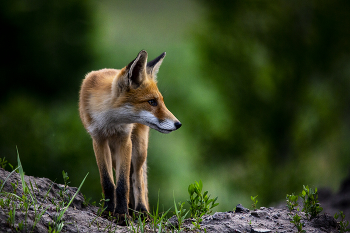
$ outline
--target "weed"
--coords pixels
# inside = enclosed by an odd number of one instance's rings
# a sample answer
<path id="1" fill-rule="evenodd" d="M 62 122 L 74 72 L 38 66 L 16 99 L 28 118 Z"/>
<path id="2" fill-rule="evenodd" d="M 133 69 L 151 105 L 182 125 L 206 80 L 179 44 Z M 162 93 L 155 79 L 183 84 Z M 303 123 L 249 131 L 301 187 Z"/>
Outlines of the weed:
<path id="1" fill-rule="evenodd" d="M 196 229 L 200 229 L 201 228 L 200 223 L 202 222 L 202 218 L 198 216 L 196 218 L 195 216 L 195 221 L 193 222 L 192 223 L 195 228 Z"/>
<path id="2" fill-rule="evenodd" d="M 16 209 L 16 203 L 14 202 L 13 201 L 11 207 L 13 208 L 10 208 L 9 212 L 9 216 L 7 220 L 7 222 L 10 226 L 14 228 L 15 219 Z"/>
<path id="3" fill-rule="evenodd" d="M 257 194 L 255 197 L 251 196 L 251 200 L 253 203 L 252 204 L 252 208 L 255 209 L 256 209 L 258 201 L 257 197 L 259 196 Z"/>
<path id="4" fill-rule="evenodd" d="M 13 189 L 13 193 L 16 194 L 17 194 L 18 180 L 17 182 L 17 186 L 15 183 L 11 183 L 11 185 Z"/>
<path id="5" fill-rule="evenodd" d="M 49 207 L 48 207 L 42 211 L 38 216 L 35 209 L 35 218 L 33 226 L 33 231 L 35 227 L 41 218 L 44 213 L 46 212 Z"/>
<path id="6" fill-rule="evenodd" d="M 298 195 L 294 195 L 294 193 L 290 195 L 288 193 L 286 196 L 287 206 L 290 211 L 293 211 L 295 207 L 299 206 L 298 205 L 298 197 L 299 197 Z"/>
<path id="7" fill-rule="evenodd" d="M 179 207 L 178 209 L 175 199 L 174 195 L 173 193 L 174 201 L 174 210 L 175 208 L 174 214 L 176 215 L 178 222 L 178 229 L 181 230 L 182 225 L 186 217 L 189 212 L 188 210 L 186 213 L 186 209 L 183 208 L 185 203 L 186 202 L 180 202 L 178 203 Z"/>
<path id="8" fill-rule="evenodd" d="M 70 182 L 68 182 L 69 178 L 68 173 L 63 170 L 62 173 L 63 178 L 64 182 L 64 186 L 62 189 L 60 186 L 60 189 L 59 194 L 62 199 L 62 200 L 64 203 L 62 203 L 63 207 L 66 203 L 65 202 L 69 200 L 70 199 L 70 195 L 69 195 L 67 187 Z"/>
<path id="9" fill-rule="evenodd" d="M 136 225 L 135 222 L 136 216 L 134 211 L 133 218 L 131 220 L 127 220 L 126 218 L 126 222 L 129 228 L 129 231 L 135 233 L 142 233 L 146 232 L 146 219 L 145 217 L 144 219 L 142 214 L 138 214 L 137 216 Z"/>
<path id="10" fill-rule="evenodd" d="M 205 191 L 202 195 L 202 191 L 203 185 L 201 180 L 199 181 L 189 185 L 188 190 L 190 196 L 190 200 L 187 201 L 190 205 L 190 209 L 191 217 L 195 217 L 199 216 L 201 217 L 206 214 L 210 214 L 212 212 L 212 208 L 216 207 L 219 203 L 214 203 L 217 201 L 218 197 L 214 199 L 210 199 L 209 200 L 210 196 L 208 196 L 208 191 Z"/>
<path id="11" fill-rule="evenodd" d="M 62 229 L 64 225 L 64 221 L 63 223 L 62 218 L 64 214 L 80 190 L 87 177 L 89 173 L 87 173 L 87 175 L 86 175 L 78 188 L 78 189 L 71 199 L 70 200 L 68 204 L 62 209 L 56 219 L 55 224 L 55 230 L 58 230 L 55 232 L 60 232 Z"/>
<path id="12" fill-rule="evenodd" d="M 5 168 L 8 163 L 8 162 L 5 157 L 4 158 L 0 158 L 0 167 L 4 169 L 5 169 Z"/>
<path id="13" fill-rule="evenodd" d="M 143 233 L 145 232 L 146 226 L 146 218 L 142 218 L 142 217 L 140 214 L 138 217 L 138 225 L 139 231 L 137 232 Z"/>
<path id="14" fill-rule="evenodd" d="M 109 212 L 108 221 L 109 219 L 109 224 L 107 224 L 107 225 L 103 231 L 108 231 L 108 233 L 112 232 L 112 223 L 115 222 L 116 218 L 117 217 L 115 217 L 110 213 L 112 212 Z M 117 226 L 115 226 L 114 233 L 117 229 Z"/>
<path id="15" fill-rule="evenodd" d="M 109 199 L 105 199 L 104 193 L 102 193 L 102 199 L 100 199 L 99 206 L 100 206 L 98 210 L 97 215 L 100 215 L 106 210 L 107 206 L 105 208 L 105 203 L 109 201 Z"/>
<path id="16" fill-rule="evenodd" d="M 301 218 L 297 213 L 293 216 L 294 217 L 290 216 L 293 220 L 289 222 L 294 223 L 295 226 L 297 227 L 298 233 L 304 233 L 307 231 L 303 230 L 302 231 L 303 225 L 301 222 Z"/>
<path id="17" fill-rule="evenodd" d="M 87 198 L 83 193 L 84 201 L 83 202 L 83 206 L 88 207 L 86 206 L 90 205 L 90 202 L 92 198 L 91 197 Z"/>
<path id="18" fill-rule="evenodd" d="M 2 183 L 1 187 L 0 188 L 0 193 L 1 193 L 4 186 L 4 185 L 9 177 L 15 172 L 19 169 L 19 166 L 13 170 L 5 179 Z"/>
<path id="19" fill-rule="evenodd" d="M 313 189 L 307 186 L 303 186 L 303 189 L 300 195 L 303 201 L 303 207 L 302 211 L 304 211 L 308 219 L 313 218 L 317 216 L 323 209 L 318 201 L 318 194 L 317 189 L 316 187 L 314 191 Z"/>
<path id="20" fill-rule="evenodd" d="M 44 196 L 43 201 L 44 203 L 46 199 L 54 183 L 55 182 L 52 182 L 48 190 Z"/>
<path id="21" fill-rule="evenodd" d="M 334 217 L 337 221 L 340 216 L 340 221 L 338 222 L 339 226 L 339 231 L 340 233 L 349 232 L 350 230 L 350 228 L 348 228 L 349 224 L 349 221 L 344 221 L 345 216 L 342 210 L 341 212 L 340 210 L 339 215 L 337 212 L 334 216 Z"/>
<path id="22" fill-rule="evenodd" d="M 194 225 L 196 229 L 200 229 L 200 224 L 202 220 L 202 216 L 206 214 L 210 214 L 211 213 L 213 208 L 220 204 L 218 203 L 214 203 L 217 201 L 218 197 L 214 199 L 210 199 L 210 195 L 208 195 L 208 191 L 205 191 L 202 195 L 202 191 L 203 185 L 201 180 L 199 181 L 189 185 L 188 190 L 190 196 L 190 200 L 187 201 L 189 202 L 190 206 L 191 217 L 195 218 L 195 222 L 193 222 L 193 226 Z"/>
<path id="23" fill-rule="evenodd" d="M 159 191 L 158 194 L 158 199 L 157 203 L 156 210 L 153 209 L 152 215 L 150 212 L 149 215 L 152 221 L 151 222 L 153 226 L 153 230 L 155 233 L 158 226 L 158 232 L 163 232 L 161 231 L 164 225 L 164 220 L 167 214 L 170 210 L 172 208 L 170 208 L 165 212 L 161 215 L 160 216 L 159 209 Z"/>
<path id="24" fill-rule="evenodd" d="M 50 224 L 49 229 L 49 233 L 51 232 L 52 233 L 57 233 L 61 232 L 64 226 L 64 222 L 59 220 L 58 220 L 57 216 L 58 217 L 57 215 L 54 219 L 54 222 L 52 227 L 52 229 Z"/>
<path id="25" fill-rule="evenodd" d="M 18 231 L 23 231 L 25 223 L 23 223 L 23 219 L 19 224 L 18 222 Z"/>
<path id="26" fill-rule="evenodd" d="M 1 198 L 0 201 L 0 206 L 3 210 L 5 207 L 5 203 L 4 199 Z"/>
<path id="27" fill-rule="evenodd" d="M 108 202 L 109 200 L 110 199 L 105 199 L 104 193 L 102 191 L 102 198 L 100 199 L 99 206 L 100 206 L 96 214 L 96 217 L 90 222 L 89 227 L 91 227 L 91 226 L 97 218 L 101 216 L 104 211 L 106 210 L 107 206 L 105 208 L 105 202 Z"/>

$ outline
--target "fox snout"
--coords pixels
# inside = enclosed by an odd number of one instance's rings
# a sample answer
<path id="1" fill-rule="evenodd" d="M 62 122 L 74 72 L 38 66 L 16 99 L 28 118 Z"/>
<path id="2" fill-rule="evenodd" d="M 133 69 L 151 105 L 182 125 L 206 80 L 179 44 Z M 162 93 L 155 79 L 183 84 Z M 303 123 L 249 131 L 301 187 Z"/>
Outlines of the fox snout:
<path id="1" fill-rule="evenodd" d="M 153 128 L 151 124 L 150 127 L 162 133 L 169 133 L 178 129 L 182 126 L 182 123 L 176 120 L 175 122 L 171 122 L 173 121 L 166 119 L 168 120 L 159 121 L 159 125 Z"/>
<path id="2" fill-rule="evenodd" d="M 147 112 L 146 112 L 141 113 L 143 121 L 139 123 L 142 123 L 148 126 L 153 129 L 166 134 L 179 129 L 182 125 L 183 124 L 174 117 L 176 119 L 168 118 L 160 120 L 151 113 Z"/>
<path id="3" fill-rule="evenodd" d="M 174 131 L 178 129 L 182 126 L 182 123 L 180 121 L 176 120 L 173 122 L 170 120 L 162 120 L 164 121 L 159 121 L 160 125 L 159 123 L 161 129 L 167 129 L 170 131 L 168 132 Z M 170 127 L 166 127 L 169 125 L 170 125 Z"/>

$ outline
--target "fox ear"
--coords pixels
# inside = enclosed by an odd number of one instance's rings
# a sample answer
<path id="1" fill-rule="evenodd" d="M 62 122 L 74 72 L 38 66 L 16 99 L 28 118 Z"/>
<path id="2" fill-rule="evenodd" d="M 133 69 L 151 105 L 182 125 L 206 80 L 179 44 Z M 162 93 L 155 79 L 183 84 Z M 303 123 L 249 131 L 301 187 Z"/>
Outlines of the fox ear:
<path id="1" fill-rule="evenodd" d="M 161 65 L 163 60 L 166 55 L 165 51 L 164 53 L 163 53 L 159 56 L 153 60 L 147 63 L 147 73 L 151 74 L 154 77 L 152 78 L 156 78 L 156 76 L 159 70 L 160 65 Z"/>
<path id="2" fill-rule="evenodd" d="M 148 55 L 146 51 L 145 50 L 141 50 L 135 59 L 130 63 L 129 63 L 127 67 L 128 73 L 127 77 L 128 81 L 128 86 L 132 86 L 135 88 L 139 87 L 142 83 L 145 77 L 146 76 L 142 73 L 146 71 L 146 64 Z"/>

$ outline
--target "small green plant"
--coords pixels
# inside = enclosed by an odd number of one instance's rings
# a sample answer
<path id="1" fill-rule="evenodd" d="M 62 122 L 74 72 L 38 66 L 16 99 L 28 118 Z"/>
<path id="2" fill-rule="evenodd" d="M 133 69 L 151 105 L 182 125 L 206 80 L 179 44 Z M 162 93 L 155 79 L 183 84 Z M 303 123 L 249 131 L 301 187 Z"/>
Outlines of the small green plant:
<path id="1" fill-rule="evenodd" d="M 169 208 L 167 211 L 160 215 L 159 210 L 159 191 L 158 193 L 158 199 L 156 209 L 155 211 L 154 208 L 152 213 L 149 213 L 149 217 L 150 216 L 153 229 L 154 233 L 158 227 L 158 232 L 161 232 L 161 230 L 164 226 L 164 221 L 167 214 L 170 210 Z"/>
<path id="2" fill-rule="evenodd" d="M 300 195 L 302 199 L 303 203 L 303 207 L 302 211 L 304 211 L 308 219 L 316 217 L 323 209 L 318 201 L 318 194 L 317 189 L 316 187 L 314 191 L 313 189 L 307 186 L 303 186 L 303 189 Z"/>
<path id="3" fill-rule="evenodd" d="M 61 232 L 62 229 L 64 225 L 64 223 L 62 222 L 58 224 L 57 223 L 56 221 L 58 220 L 54 219 L 54 223 L 52 224 L 49 223 L 49 227 L 48 232 L 51 233 L 57 233 Z"/>
<path id="4" fill-rule="evenodd" d="M 290 222 L 294 224 L 296 227 L 298 231 L 298 233 L 304 233 L 307 231 L 303 230 L 302 231 L 303 225 L 301 222 L 301 218 L 297 213 L 292 217 L 293 216 L 289 216 L 294 220 L 290 221 Z"/>
<path id="5" fill-rule="evenodd" d="M 298 197 L 299 197 L 298 195 L 294 195 L 294 193 L 290 195 L 288 193 L 286 196 L 287 206 L 290 211 L 293 211 L 295 207 L 299 206 L 298 205 Z"/>
<path id="6" fill-rule="evenodd" d="M 18 229 L 15 230 L 22 231 L 23 231 L 25 223 L 24 224 L 23 220 L 19 223 L 18 224 Z"/>
<path id="7" fill-rule="evenodd" d="M 100 206 L 97 212 L 97 215 L 101 215 L 107 208 L 107 206 L 105 206 L 106 202 L 110 201 L 109 199 L 105 199 L 104 193 L 102 193 L 102 198 L 100 199 L 99 206 Z"/>
<path id="8" fill-rule="evenodd" d="M 109 200 L 110 199 L 105 199 L 104 193 L 102 191 L 102 198 L 100 200 L 99 204 L 99 208 L 96 214 L 96 217 L 90 222 L 89 227 L 91 227 L 91 226 L 97 218 L 101 216 L 103 212 L 107 209 L 107 205 L 105 208 L 105 202 L 108 202 Z"/>
<path id="9" fill-rule="evenodd" d="M 174 214 L 176 215 L 178 222 L 178 229 L 181 230 L 182 226 L 183 223 L 186 217 L 190 210 L 186 212 L 186 208 L 185 210 L 184 207 L 185 202 L 179 202 L 177 207 L 177 205 L 175 199 L 174 195 L 173 193 L 174 201 L 174 210 L 175 208 Z"/>
<path id="10" fill-rule="evenodd" d="M 19 166 L 13 170 L 5 179 L 2 183 L 0 189 L 0 194 L 4 194 L 6 193 L 2 193 L 2 190 L 7 180 L 13 173 L 17 171 L 20 167 Z"/>
<path id="11" fill-rule="evenodd" d="M 143 233 L 145 232 L 146 228 L 146 218 L 143 218 L 140 214 L 138 217 L 138 232 Z"/>
<path id="12" fill-rule="evenodd" d="M 62 173 L 63 178 L 64 182 L 64 186 L 62 189 L 60 186 L 60 189 L 59 194 L 62 199 L 63 202 L 62 205 L 65 205 L 66 203 L 70 198 L 67 187 L 70 182 L 68 181 L 69 179 L 68 173 L 63 170 Z"/>
<path id="13" fill-rule="evenodd" d="M 5 202 L 4 199 L 0 198 L 0 206 L 3 210 L 4 209 L 6 205 L 5 206 Z"/>
<path id="14" fill-rule="evenodd" d="M 253 203 L 252 204 L 252 208 L 255 209 L 256 209 L 258 201 L 257 197 L 259 196 L 257 194 L 255 197 L 251 196 L 251 200 Z"/>
<path id="15" fill-rule="evenodd" d="M 60 232 L 62 229 L 64 225 L 64 221 L 63 223 L 62 218 L 64 214 L 67 210 L 70 205 L 74 199 L 76 195 L 77 195 L 86 179 L 89 173 L 87 173 L 87 174 L 84 178 L 77 190 L 76 192 L 70 200 L 68 204 L 60 211 L 56 219 L 55 220 L 55 228 L 56 232 Z"/>
<path id="16" fill-rule="evenodd" d="M 127 219 L 126 220 L 127 226 L 129 227 L 129 231 L 135 233 L 142 233 L 146 232 L 146 218 L 144 218 L 142 214 L 138 213 L 140 214 L 135 215 L 135 212 L 133 212 L 133 216 L 131 220 Z"/>
<path id="17" fill-rule="evenodd" d="M 5 157 L 4 158 L 0 158 L 0 167 L 4 169 L 5 169 L 5 168 L 8 163 L 8 162 Z"/>
<path id="18" fill-rule="evenodd" d="M 200 223 L 202 222 L 202 218 L 201 217 L 197 217 L 196 216 L 195 221 L 192 222 L 193 225 L 195 229 L 196 229 L 200 230 L 201 228 Z"/>
<path id="19" fill-rule="evenodd" d="M 211 213 L 213 208 L 220 204 L 218 203 L 214 203 L 217 201 L 218 197 L 214 199 L 210 199 L 210 195 L 208 195 L 208 191 L 205 191 L 202 195 L 202 191 L 203 185 L 201 180 L 199 181 L 189 185 L 188 190 L 190 196 L 190 200 L 187 201 L 190 205 L 190 209 L 191 217 L 195 218 L 195 222 L 192 222 L 196 229 L 200 229 L 200 223 L 202 222 L 202 218 L 205 214 L 209 214 Z"/>
<path id="20" fill-rule="evenodd" d="M 9 214 L 9 216 L 7 220 L 8 224 L 12 227 L 14 227 L 15 220 L 16 208 L 16 203 L 14 202 L 12 202 L 12 204 L 8 214 Z"/>
<path id="21" fill-rule="evenodd" d="M 45 202 L 52 187 L 54 183 L 53 181 L 50 186 L 43 199 L 43 202 Z"/>
<path id="22" fill-rule="evenodd" d="M 203 185 L 201 180 L 197 183 L 196 180 L 194 184 L 190 184 L 188 188 L 188 192 L 191 198 L 187 201 L 190 205 L 190 209 L 191 217 L 195 217 L 199 216 L 201 217 L 206 214 L 210 214 L 211 213 L 213 208 L 220 204 L 218 203 L 214 203 L 217 201 L 218 197 L 214 199 L 210 199 L 210 196 L 208 195 L 208 191 L 205 191 L 202 195 L 202 191 Z"/>
<path id="23" fill-rule="evenodd" d="M 89 205 L 92 198 L 90 197 L 88 198 L 83 194 L 84 199 L 83 204 L 84 207 L 87 207 Z"/>
<path id="24" fill-rule="evenodd" d="M 339 226 L 339 232 L 342 233 L 346 232 L 350 232 L 350 228 L 348 228 L 349 224 L 349 221 L 344 221 L 345 215 L 342 210 L 341 212 L 340 210 L 339 215 L 337 212 L 334 216 L 334 217 L 337 221 L 340 216 L 340 221 L 338 222 Z"/>
<path id="25" fill-rule="evenodd" d="M 69 178 L 68 173 L 63 170 L 62 172 L 63 180 L 64 178 L 64 182 L 65 186 L 64 184 L 64 189 L 65 189 L 69 186 L 67 185 L 71 182 L 68 182 Z"/>
<path id="26" fill-rule="evenodd" d="M 108 233 L 112 232 L 112 223 L 115 222 L 116 218 L 116 217 L 113 216 L 111 212 L 109 212 L 109 214 L 107 218 L 109 220 L 109 224 L 106 224 L 108 225 L 104 228 L 103 232 L 108 232 Z M 118 230 L 117 229 L 117 226 L 115 226 L 115 230 L 114 231 Z"/>

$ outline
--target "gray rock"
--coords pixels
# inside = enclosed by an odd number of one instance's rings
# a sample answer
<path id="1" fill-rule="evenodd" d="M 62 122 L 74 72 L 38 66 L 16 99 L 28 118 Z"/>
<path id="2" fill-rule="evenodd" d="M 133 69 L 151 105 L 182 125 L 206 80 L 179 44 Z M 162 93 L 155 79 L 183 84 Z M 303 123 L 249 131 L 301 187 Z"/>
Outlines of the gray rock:
<path id="1" fill-rule="evenodd" d="M 235 212 L 238 213 L 248 213 L 249 211 L 250 210 L 244 207 L 240 204 L 239 203 L 236 207 L 236 208 Z"/>
<path id="2" fill-rule="evenodd" d="M 251 231 L 251 233 L 264 233 L 271 232 L 271 230 L 263 228 L 252 228 Z"/>
<path id="3" fill-rule="evenodd" d="M 253 211 L 252 210 L 251 215 L 255 217 L 262 218 L 269 216 L 268 215 L 266 211 Z"/>
<path id="4" fill-rule="evenodd" d="M 174 228 L 178 228 L 178 220 L 176 216 L 175 215 L 173 216 L 172 217 L 168 219 L 167 224 L 169 227 Z"/>

